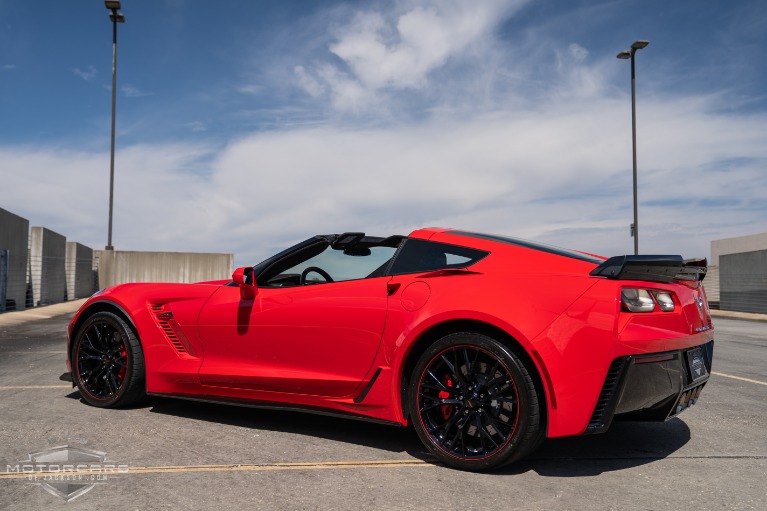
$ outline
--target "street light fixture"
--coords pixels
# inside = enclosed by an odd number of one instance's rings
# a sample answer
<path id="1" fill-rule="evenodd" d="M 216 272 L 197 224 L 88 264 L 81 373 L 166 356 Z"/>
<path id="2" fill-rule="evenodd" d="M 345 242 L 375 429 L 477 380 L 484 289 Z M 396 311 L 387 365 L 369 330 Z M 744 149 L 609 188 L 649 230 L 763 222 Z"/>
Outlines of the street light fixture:
<path id="1" fill-rule="evenodd" d="M 114 185 L 114 168 L 115 146 L 115 129 L 116 107 L 116 77 L 117 55 L 117 23 L 125 23 L 125 17 L 122 13 L 116 12 L 121 8 L 121 4 L 119 0 L 105 0 L 105 7 L 110 10 L 109 17 L 113 24 L 112 65 L 112 105 L 111 128 L 110 180 L 109 201 L 108 242 L 105 250 L 113 250 L 112 241 L 113 207 Z"/>
<path id="2" fill-rule="evenodd" d="M 630 51 L 623 51 L 616 55 L 618 59 L 631 59 L 631 83 L 632 105 L 632 137 L 633 159 L 633 191 L 634 213 L 634 222 L 632 225 L 632 235 L 634 238 L 634 254 L 638 255 L 639 251 L 638 246 L 639 231 L 638 224 L 638 209 L 637 186 L 637 160 L 636 137 L 636 111 L 635 88 L 635 54 L 637 50 L 642 49 L 649 45 L 649 41 L 645 40 L 637 40 L 631 46 Z"/>

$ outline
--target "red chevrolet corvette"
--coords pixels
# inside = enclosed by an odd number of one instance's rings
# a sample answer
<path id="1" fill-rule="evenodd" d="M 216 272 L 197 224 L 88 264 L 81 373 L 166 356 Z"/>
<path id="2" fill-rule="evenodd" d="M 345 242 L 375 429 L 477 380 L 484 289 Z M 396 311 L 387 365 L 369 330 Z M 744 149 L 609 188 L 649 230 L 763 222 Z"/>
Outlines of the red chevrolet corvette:
<path id="1" fill-rule="evenodd" d="M 512 238 L 454 230 L 419 229 L 406 236 L 373 237 L 360 233 L 314 236 L 258 264 L 235 270 L 232 280 L 191 284 L 123 284 L 95 294 L 76 314 L 68 330 L 68 367 L 84 401 L 98 407 L 114 407 L 132 404 L 147 394 L 260 407 L 296 409 L 400 425 L 412 424 L 426 447 L 444 463 L 465 470 L 485 470 L 523 458 L 545 438 L 605 432 L 614 419 L 665 421 L 696 402 L 710 373 L 713 349 L 713 328 L 701 282 L 706 272 L 706 260 L 685 261 L 679 256 L 621 256 L 607 259 Z"/>

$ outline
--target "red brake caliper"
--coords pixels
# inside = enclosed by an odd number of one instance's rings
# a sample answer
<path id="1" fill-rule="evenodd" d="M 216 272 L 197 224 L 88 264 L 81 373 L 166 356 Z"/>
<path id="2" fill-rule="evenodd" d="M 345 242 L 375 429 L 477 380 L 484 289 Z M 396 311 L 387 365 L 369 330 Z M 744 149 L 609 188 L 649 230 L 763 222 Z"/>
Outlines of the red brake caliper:
<path id="1" fill-rule="evenodd" d="M 446 421 L 450 418 L 453 413 L 453 405 L 449 404 L 441 404 L 440 407 L 440 411 L 444 420 Z M 445 375 L 442 380 L 445 386 L 452 388 L 453 387 L 453 383 L 449 376 Z M 438 395 L 439 399 L 447 399 L 450 397 L 450 393 L 446 391 L 440 391 Z"/>
<path id="2" fill-rule="evenodd" d="M 120 353 L 120 358 L 125 361 L 127 367 L 127 349 L 124 344 Z M 126 367 L 121 367 L 119 372 L 118 373 L 118 377 L 120 380 L 120 382 L 122 382 L 125 376 L 126 372 Z"/>

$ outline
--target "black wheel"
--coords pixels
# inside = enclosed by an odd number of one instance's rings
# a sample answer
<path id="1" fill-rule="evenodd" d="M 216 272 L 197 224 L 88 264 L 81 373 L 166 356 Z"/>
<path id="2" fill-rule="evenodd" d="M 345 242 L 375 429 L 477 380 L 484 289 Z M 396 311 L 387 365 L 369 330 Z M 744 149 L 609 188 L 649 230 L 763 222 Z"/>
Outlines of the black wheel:
<path id="1" fill-rule="evenodd" d="M 135 334 L 122 318 L 110 312 L 97 312 L 87 319 L 77 333 L 72 347 L 71 360 L 73 377 L 84 400 L 90 404 L 99 407 L 111 407 L 124 406 L 134 403 L 142 398 L 145 392 L 145 377 L 143 353 L 139 342 Z"/>
<path id="2" fill-rule="evenodd" d="M 522 458 L 537 446 L 541 429 L 537 390 L 523 362 L 508 347 L 488 336 L 472 333 L 456 333 L 441 338 L 422 355 L 413 372 L 409 389 L 410 416 L 417 432 L 425 446 L 445 464 L 464 470 L 477 471 L 499 467 Z"/>

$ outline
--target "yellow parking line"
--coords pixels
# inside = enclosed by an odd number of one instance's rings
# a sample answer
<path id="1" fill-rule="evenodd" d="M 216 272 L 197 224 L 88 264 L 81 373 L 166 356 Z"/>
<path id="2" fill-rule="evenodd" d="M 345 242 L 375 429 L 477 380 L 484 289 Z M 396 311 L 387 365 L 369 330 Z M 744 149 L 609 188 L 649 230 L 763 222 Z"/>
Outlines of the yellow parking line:
<path id="1" fill-rule="evenodd" d="M 265 464 L 206 465 L 135 467 L 129 467 L 107 473 L 116 476 L 135 474 L 146 474 L 208 472 L 255 471 L 300 470 L 339 469 L 390 468 L 417 466 L 415 467 L 431 467 L 436 465 L 417 459 L 409 460 L 381 460 L 359 461 L 316 462 L 281 463 Z M 87 470 L 76 471 L 56 471 L 14 472 L 15 471 L 0 472 L 0 479 L 25 479 L 32 476 L 40 477 L 85 474 L 92 475 L 93 471 Z"/>
<path id="2" fill-rule="evenodd" d="M 27 350 L 25 351 L 4 351 L 0 352 L 0 356 L 2 354 L 66 354 L 66 351 L 52 351 L 48 350 L 48 351 Z"/>
<path id="3" fill-rule="evenodd" d="M 736 376 L 712 371 L 711 374 L 714 375 L 733 379 L 747 382 L 762 385 L 767 385 L 767 382 L 760 381 L 741 377 Z"/>
<path id="4" fill-rule="evenodd" d="M 0 386 L 0 390 L 22 390 L 47 389 L 68 388 L 72 388 L 72 385 L 39 385 L 35 386 Z"/>
<path id="5" fill-rule="evenodd" d="M 126 473 L 165 473 L 188 472 L 250 471 L 300 470 L 334 469 L 339 468 L 368 468 L 414 466 L 432 466 L 421 460 L 374 460 L 370 461 L 322 462 L 284 463 L 267 464 L 217 465 L 176 466 L 142 467 L 129 467 Z"/>

